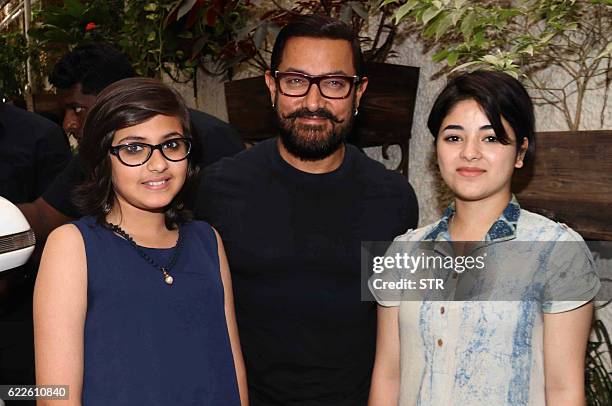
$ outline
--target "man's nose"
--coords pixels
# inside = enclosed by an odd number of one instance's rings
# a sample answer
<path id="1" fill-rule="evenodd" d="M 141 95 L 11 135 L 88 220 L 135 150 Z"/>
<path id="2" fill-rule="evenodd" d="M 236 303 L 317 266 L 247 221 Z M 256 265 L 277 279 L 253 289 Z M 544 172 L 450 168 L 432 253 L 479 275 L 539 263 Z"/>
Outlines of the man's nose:
<path id="1" fill-rule="evenodd" d="M 66 133 L 71 133 L 78 136 L 79 134 L 81 125 L 80 120 L 76 114 L 73 109 L 66 109 L 64 115 L 63 124 L 63 128 Z"/>
<path id="2" fill-rule="evenodd" d="M 304 102 L 305 106 L 308 110 L 313 112 L 318 110 L 324 106 L 326 102 L 324 97 L 323 97 L 317 84 L 313 83 L 310 88 L 308 92 L 304 97 Z"/>

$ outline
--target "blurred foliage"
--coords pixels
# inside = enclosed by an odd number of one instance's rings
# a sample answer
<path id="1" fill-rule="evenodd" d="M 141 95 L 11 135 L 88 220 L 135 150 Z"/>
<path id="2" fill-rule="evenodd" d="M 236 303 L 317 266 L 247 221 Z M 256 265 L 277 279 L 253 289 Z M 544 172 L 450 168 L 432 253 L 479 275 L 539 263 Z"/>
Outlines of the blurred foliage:
<path id="1" fill-rule="evenodd" d="M 28 51 L 24 36 L 18 32 L 2 32 L 0 35 L 0 98 L 4 96 L 9 97 L 18 97 L 22 96 L 26 79 L 26 62 L 28 55 Z"/>
<path id="2" fill-rule="evenodd" d="M 593 338 L 588 342 L 587 351 L 585 375 L 585 385 L 587 402 L 589 406 L 607 406 L 612 404 L 612 374 L 609 370 L 612 357 L 612 343 L 608 332 L 605 325 L 602 320 L 594 320 L 593 327 Z"/>
<path id="3" fill-rule="evenodd" d="M 483 68 L 502 70 L 516 77 L 521 77 L 529 87 L 537 90 L 536 103 L 549 104 L 563 113 L 569 129 L 577 130 L 580 125 L 583 98 L 586 91 L 601 88 L 605 89 L 604 101 L 602 109 L 602 126 L 612 77 L 610 66 L 612 47 L 612 0 L 534 0 L 514 1 L 484 0 L 480 1 L 466 0 L 385 0 L 378 3 L 383 7 L 393 3 L 398 6 L 394 16 L 395 23 L 405 23 L 406 30 L 419 33 L 430 48 L 436 51 L 432 60 L 446 63 L 445 73 Z M 537 73 L 553 65 L 557 66 L 569 79 L 562 85 L 542 81 Z"/>
<path id="4" fill-rule="evenodd" d="M 35 56 L 37 72 L 42 80 L 61 56 L 78 45 L 96 41 L 111 42 L 130 58 L 139 75 L 158 78 L 164 73 L 176 81 L 190 81 L 199 68 L 212 75 L 227 75 L 231 78 L 235 69 L 242 64 L 252 65 L 263 71 L 267 68 L 272 45 L 278 31 L 299 14 L 320 13 L 336 17 L 351 25 L 361 41 L 366 59 L 374 61 L 385 61 L 391 54 L 397 28 L 391 19 L 397 6 L 392 4 L 379 10 L 378 1 L 314 0 L 291 1 L 207 0 L 67 0 L 53 3 L 37 2 L 33 11 L 33 28 L 29 31 L 31 39 L 30 54 Z M 17 47 L 19 34 L 10 34 L 11 47 L 3 46 L 0 50 L 0 59 L 12 62 L 3 65 L 11 74 L 2 74 L 6 78 L 15 76 L 9 86 L 8 79 L 3 79 L 7 93 L 18 94 L 24 83 L 24 58 L 12 54 L 18 51 L 23 56 L 23 49 Z M 375 22 L 372 38 L 363 33 L 368 31 L 370 20 Z"/>
<path id="5" fill-rule="evenodd" d="M 223 74 L 245 58 L 246 53 L 240 52 L 244 45 L 237 39 L 246 26 L 251 5 L 248 1 L 224 0 L 67 0 L 53 3 L 39 2 L 34 5 L 32 27 L 29 32 L 31 41 L 28 51 L 22 33 L 14 32 L 0 34 L 1 83 L 4 94 L 17 96 L 21 94 L 25 85 L 25 63 L 28 53 L 32 56 L 40 82 L 47 76 L 57 60 L 68 51 L 79 45 L 101 41 L 113 44 L 130 58 L 136 71 L 142 76 L 159 77 L 166 72 L 174 81 L 187 81 L 193 78 L 197 67 L 201 66 L 212 74 Z"/>
<path id="6" fill-rule="evenodd" d="M 65 0 L 62 5 L 48 5 L 43 9 L 35 9 L 33 15 L 34 27 L 28 32 L 38 46 L 51 51 L 56 49 L 61 52 L 71 49 L 80 44 L 95 41 L 114 39 L 122 24 L 120 20 L 122 14 L 123 0 L 95 0 L 84 2 L 77 0 Z"/>
<path id="7" fill-rule="evenodd" d="M 250 21 L 249 30 L 247 36 L 250 46 L 250 53 L 245 61 L 259 70 L 264 71 L 269 69 L 269 59 L 274 41 L 280 29 L 286 25 L 299 15 L 306 14 L 320 14 L 334 17 L 348 24 L 352 29 L 354 34 L 360 41 L 365 61 L 383 62 L 394 55 L 393 47 L 397 32 L 397 27 L 391 20 L 398 5 L 392 4 L 379 8 L 379 1 L 365 0 L 302 0 L 300 1 L 271 1 L 259 7 L 257 11 L 259 19 Z"/>

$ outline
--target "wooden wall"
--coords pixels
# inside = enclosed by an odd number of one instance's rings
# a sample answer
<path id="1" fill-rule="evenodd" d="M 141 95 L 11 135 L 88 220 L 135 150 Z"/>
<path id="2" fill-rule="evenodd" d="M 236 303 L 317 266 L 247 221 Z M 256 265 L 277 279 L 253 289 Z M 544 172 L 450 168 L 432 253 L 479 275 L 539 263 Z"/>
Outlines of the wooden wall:
<path id="1" fill-rule="evenodd" d="M 513 188 L 522 207 L 542 214 L 557 221 L 565 223 L 581 234 L 585 239 L 600 240 L 612 240 L 612 130 L 604 131 L 552 132 L 537 133 L 535 159 L 523 169 L 516 171 Z"/>

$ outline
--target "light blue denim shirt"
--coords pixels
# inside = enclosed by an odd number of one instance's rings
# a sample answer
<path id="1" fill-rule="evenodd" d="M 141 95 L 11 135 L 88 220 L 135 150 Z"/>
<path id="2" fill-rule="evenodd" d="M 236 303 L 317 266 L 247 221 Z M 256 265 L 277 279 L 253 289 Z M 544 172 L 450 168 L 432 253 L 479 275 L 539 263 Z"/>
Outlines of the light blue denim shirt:
<path id="1" fill-rule="evenodd" d="M 575 286 L 576 278 L 580 279 L 582 288 L 580 300 L 555 301 L 522 300 L 504 301 L 430 301 L 384 300 L 373 291 L 379 303 L 384 306 L 399 306 L 401 384 L 399 405 L 457 406 L 472 405 L 500 406 L 545 405 L 543 333 L 543 313 L 557 313 L 575 309 L 594 297 L 599 289 L 599 280 L 594 270 L 592 257 L 581 237 L 568 227 L 522 209 L 514 196 L 498 220 L 489 228 L 485 242 L 510 245 L 509 241 L 524 241 L 527 253 L 521 254 L 517 280 L 530 263 L 547 263 L 556 252 L 537 250 L 539 242 L 573 241 L 580 248 L 577 259 L 574 251 L 572 262 L 562 262 L 555 272 L 563 275 L 550 275 L 548 280 L 561 297 Z M 440 220 L 435 223 L 399 236 L 395 241 L 451 241 L 448 229 L 449 220 L 454 213 L 454 206 L 450 205 Z M 510 282 L 515 275 L 508 272 Z"/>

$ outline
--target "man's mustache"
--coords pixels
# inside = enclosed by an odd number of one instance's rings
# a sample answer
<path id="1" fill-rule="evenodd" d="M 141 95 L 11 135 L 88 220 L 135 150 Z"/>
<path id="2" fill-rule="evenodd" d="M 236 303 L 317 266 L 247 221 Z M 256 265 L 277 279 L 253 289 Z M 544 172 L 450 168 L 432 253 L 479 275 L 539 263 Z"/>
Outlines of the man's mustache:
<path id="1" fill-rule="evenodd" d="M 335 123 L 341 123 L 344 121 L 333 115 L 328 109 L 321 108 L 315 111 L 311 111 L 305 108 L 302 108 L 286 115 L 284 119 L 309 118 L 316 117 L 321 118 L 325 118 Z"/>

